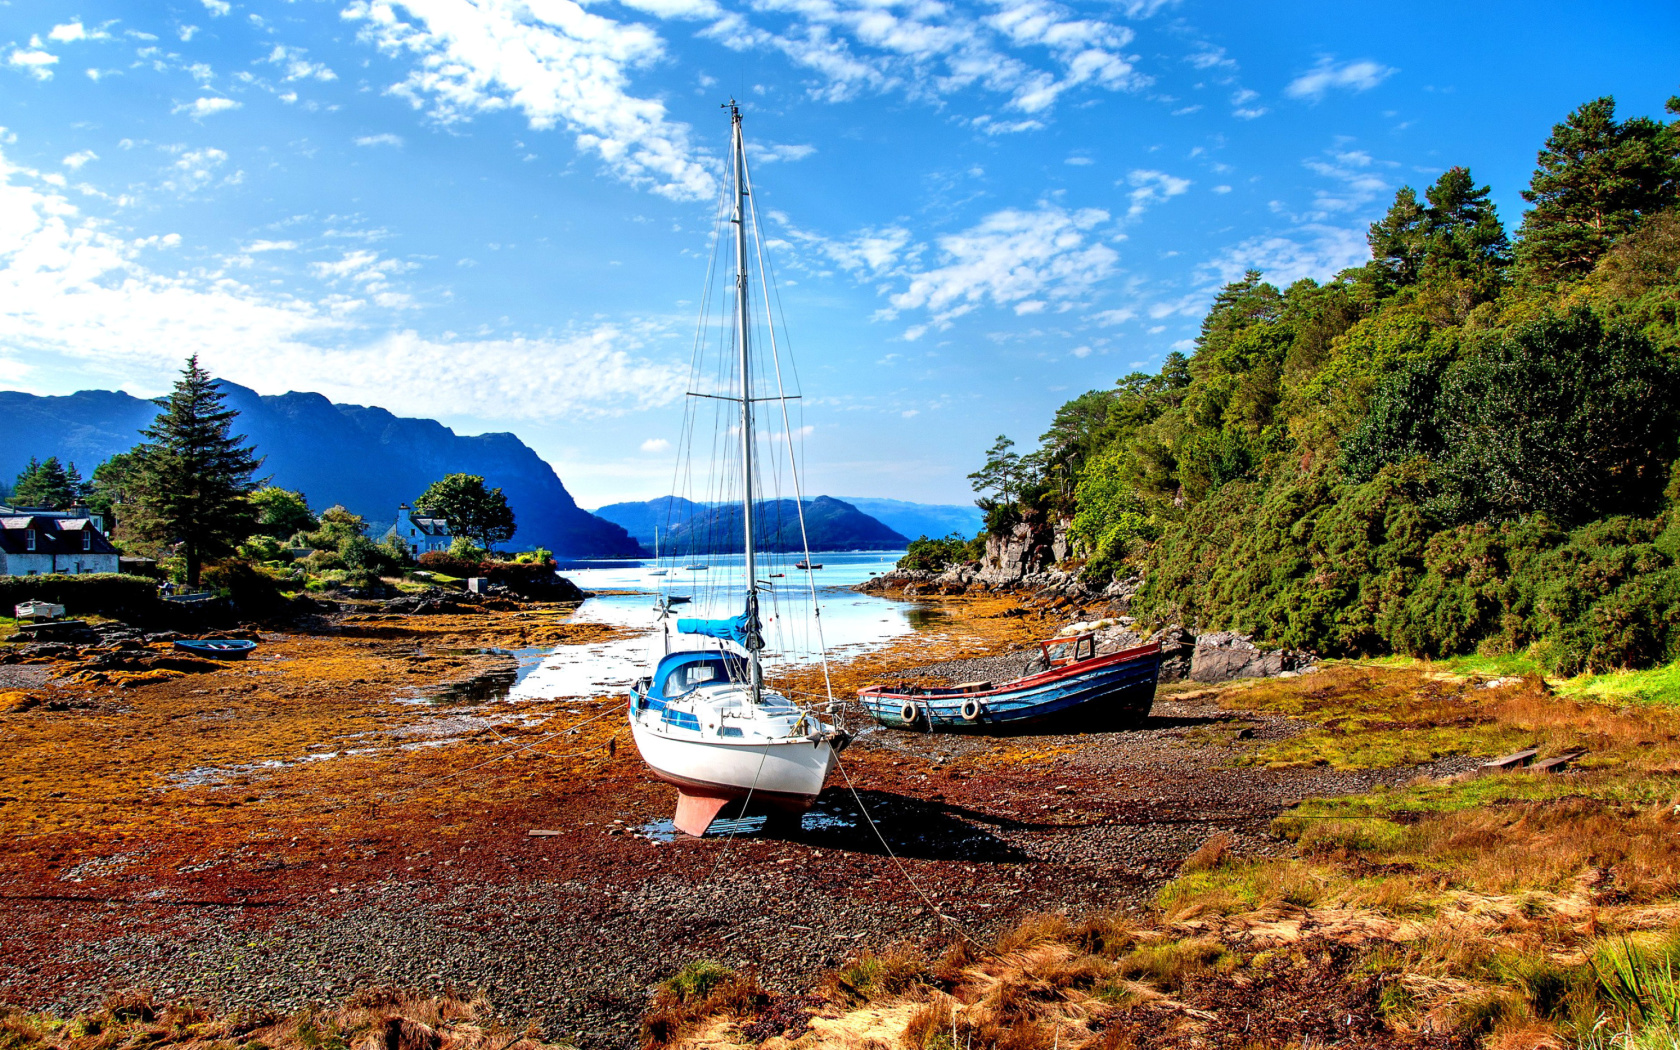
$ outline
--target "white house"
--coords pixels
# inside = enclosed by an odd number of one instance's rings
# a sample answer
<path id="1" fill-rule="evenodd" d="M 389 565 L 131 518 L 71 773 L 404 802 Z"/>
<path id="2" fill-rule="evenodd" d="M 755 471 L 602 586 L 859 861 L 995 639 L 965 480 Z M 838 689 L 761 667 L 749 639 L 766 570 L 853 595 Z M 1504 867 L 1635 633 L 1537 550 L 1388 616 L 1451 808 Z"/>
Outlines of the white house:
<path id="1" fill-rule="evenodd" d="M 387 535 L 395 535 L 408 543 L 416 556 L 433 551 L 447 551 L 455 538 L 450 534 L 447 521 L 441 518 L 416 516 L 407 503 L 398 506 L 397 520 Z"/>
<path id="2" fill-rule="evenodd" d="M 21 576 L 54 573 L 114 573 L 119 571 L 119 555 L 98 527 L 94 518 L 60 516 L 65 512 L 32 512 L 0 517 L 0 575 Z"/>

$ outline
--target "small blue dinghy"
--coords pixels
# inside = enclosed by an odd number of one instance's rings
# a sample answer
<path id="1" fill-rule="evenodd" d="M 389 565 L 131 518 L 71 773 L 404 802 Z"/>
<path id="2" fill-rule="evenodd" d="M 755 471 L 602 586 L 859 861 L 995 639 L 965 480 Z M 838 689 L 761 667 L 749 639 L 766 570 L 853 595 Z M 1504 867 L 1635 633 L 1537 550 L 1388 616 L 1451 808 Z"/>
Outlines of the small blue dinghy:
<path id="1" fill-rule="evenodd" d="M 1156 643 L 1098 656 L 1091 633 L 1041 642 L 1043 671 L 995 687 L 991 682 L 966 683 L 950 688 L 868 686 L 858 691 L 859 702 L 884 726 L 911 730 L 1001 733 L 1059 725 L 1071 729 L 1121 728 L 1147 714 L 1153 702 L 1161 658 L 1161 646 Z"/>
<path id="2" fill-rule="evenodd" d="M 237 639 L 184 639 L 174 641 L 173 646 L 177 649 L 202 657 L 221 660 L 243 660 L 256 648 L 257 642 Z"/>

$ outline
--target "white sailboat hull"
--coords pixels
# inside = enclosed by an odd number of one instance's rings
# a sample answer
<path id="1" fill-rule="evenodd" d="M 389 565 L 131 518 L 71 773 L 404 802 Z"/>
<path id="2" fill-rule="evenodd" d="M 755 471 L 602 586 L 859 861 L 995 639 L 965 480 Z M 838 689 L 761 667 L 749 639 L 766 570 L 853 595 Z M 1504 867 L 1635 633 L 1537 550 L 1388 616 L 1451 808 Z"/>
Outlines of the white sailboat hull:
<path id="1" fill-rule="evenodd" d="M 686 739 L 662 732 L 631 718 L 632 734 L 643 759 L 657 777 L 678 786 L 684 793 L 731 800 L 750 798 L 778 808 L 804 810 L 814 802 L 835 762 L 834 748 L 827 739 L 792 738 L 776 741 L 723 742 L 690 737 Z"/>

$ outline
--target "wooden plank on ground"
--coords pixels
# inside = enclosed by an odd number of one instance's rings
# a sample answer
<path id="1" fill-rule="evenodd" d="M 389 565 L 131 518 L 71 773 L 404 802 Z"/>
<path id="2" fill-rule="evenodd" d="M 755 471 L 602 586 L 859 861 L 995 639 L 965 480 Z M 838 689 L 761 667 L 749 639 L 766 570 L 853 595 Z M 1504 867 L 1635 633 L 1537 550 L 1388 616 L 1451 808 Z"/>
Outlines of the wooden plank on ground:
<path id="1" fill-rule="evenodd" d="M 1530 767 L 1531 771 L 1541 773 L 1562 773 L 1575 761 L 1583 756 L 1585 752 L 1571 752 L 1536 762 Z"/>
<path id="2" fill-rule="evenodd" d="M 1531 748 L 1496 758 L 1483 763 L 1480 768 L 1484 771 L 1504 772 L 1527 767 L 1533 762 L 1538 753 L 1538 748 Z"/>
<path id="3" fill-rule="evenodd" d="M 560 836 L 563 832 L 556 830 L 550 830 L 532 829 L 528 831 L 528 837 L 555 837 Z"/>

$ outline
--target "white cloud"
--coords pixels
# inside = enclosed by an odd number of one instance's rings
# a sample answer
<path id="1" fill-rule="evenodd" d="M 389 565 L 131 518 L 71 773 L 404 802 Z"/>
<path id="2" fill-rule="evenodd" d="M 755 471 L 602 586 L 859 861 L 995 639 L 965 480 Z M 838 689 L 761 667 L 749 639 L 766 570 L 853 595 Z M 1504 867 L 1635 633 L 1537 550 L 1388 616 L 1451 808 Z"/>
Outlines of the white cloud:
<path id="1" fill-rule="evenodd" d="M 354 144 L 360 147 L 389 146 L 400 147 L 404 144 L 403 137 L 392 133 L 383 133 L 375 135 L 362 136 L 355 139 Z"/>
<path id="2" fill-rule="evenodd" d="M 51 79 L 53 73 L 50 67 L 59 61 L 57 56 L 35 47 L 28 50 L 14 48 L 9 58 L 9 64 L 41 80 Z"/>
<path id="3" fill-rule="evenodd" d="M 642 442 L 640 448 L 643 452 L 654 453 L 659 453 L 667 451 L 671 446 L 670 442 L 666 439 L 662 438 L 652 438 Z"/>
<path id="4" fill-rule="evenodd" d="M 194 25 L 183 25 L 178 28 L 178 33 L 179 39 L 183 42 L 189 42 L 198 31 L 198 27 Z"/>
<path id="5" fill-rule="evenodd" d="M 235 100 L 223 97 L 201 97 L 191 103 L 183 103 L 175 106 L 171 112 L 178 114 L 188 113 L 195 119 L 201 119 L 206 116 L 239 108 L 243 105 Z"/>
<path id="6" fill-rule="evenodd" d="M 693 154 L 685 125 L 668 120 L 663 102 L 630 94 L 628 72 L 663 58 L 661 39 L 645 26 L 620 23 L 586 11 L 573 0 L 546 0 L 540 3 L 499 2 L 476 5 L 465 0 L 415 0 L 405 5 L 413 21 L 400 17 L 392 0 L 353 0 L 343 17 L 363 23 L 363 36 L 388 54 L 412 54 L 417 68 L 391 90 L 444 124 L 467 119 L 472 113 L 518 108 L 536 130 L 565 125 L 582 151 L 597 153 L 615 176 L 677 199 L 708 199 L 715 185 L 711 173 Z"/>
<path id="7" fill-rule="evenodd" d="M 72 170 L 78 170 L 89 162 L 98 159 L 97 154 L 90 150 L 83 150 L 64 157 L 61 163 Z"/>
<path id="8" fill-rule="evenodd" d="M 1318 100 L 1331 89 L 1345 89 L 1361 92 L 1375 87 L 1398 70 L 1370 60 L 1351 61 L 1338 67 L 1330 57 L 1324 57 L 1312 70 L 1295 78 L 1285 87 L 1285 94 L 1292 98 Z"/>
<path id="9" fill-rule="evenodd" d="M 1093 231 L 1111 217 L 1100 209 L 1067 210 L 1045 202 L 1035 210 L 1007 209 L 991 214 L 966 231 L 937 238 L 940 265 L 926 270 L 907 269 L 905 290 L 890 296 L 891 307 L 881 315 L 890 318 L 905 310 L 926 309 L 934 325 L 943 326 L 985 302 L 1030 313 L 1043 308 L 1032 303 L 1073 301 L 1112 273 L 1119 255 L 1104 243 L 1087 239 Z M 926 328 L 911 329 L 912 337 Z"/>
<path id="10" fill-rule="evenodd" d="M 187 150 L 180 152 L 164 184 L 165 188 L 183 195 L 191 195 L 211 184 L 229 156 L 225 151 L 211 147 L 194 150 Z"/>
<path id="11" fill-rule="evenodd" d="M 770 144 L 758 145 L 749 141 L 748 148 L 751 160 L 766 163 L 803 160 L 816 152 L 816 146 L 806 144 L 796 145 Z"/>
<path id="12" fill-rule="evenodd" d="M 231 4 L 224 0 L 202 0 L 203 5 L 209 14 L 213 17 L 219 17 L 227 15 L 231 12 Z"/>
<path id="13" fill-rule="evenodd" d="M 1186 193 L 1191 184 L 1190 180 L 1153 170 L 1139 169 L 1131 172 L 1127 180 L 1133 188 L 1129 195 L 1131 203 L 1127 213 L 1128 220 L 1138 218 L 1149 206 Z"/>
<path id="14" fill-rule="evenodd" d="M 323 64 L 309 61 L 304 57 L 306 53 L 305 49 L 276 45 L 264 61 L 283 67 L 285 71 L 284 80 L 289 81 L 311 78 L 322 81 L 332 81 L 337 79 L 336 73 Z"/>
<path id="15" fill-rule="evenodd" d="M 711 19 L 706 34 L 737 50 L 776 50 L 816 76 L 806 87 L 815 98 L 840 102 L 867 92 L 901 91 L 913 98 L 936 99 L 974 87 L 1007 97 L 1006 107 L 1027 114 L 1044 114 L 1069 88 L 1090 85 L 1112 90 L 1131 90 L 1149 83 L 1123 51 L 1134 37 L 1131 29 L 1098 19 L 1083 19 L 1053 0 L 987 0 L 992 12 L 976 17 L 963 7 L 933 2 L 894 4 L 862 0 L 757 0 L 752 9 L 766 24 L 753 26 L 746 17 L 701 0 L 683 3 L 684 17 Z M 976 126 L 989 133 L 1033 129 L 1043 124 L 1018 121 Z M 1039 55 L 1048 55 L 1050 69 L 1039 64 Z"/>
<path id="16" fill-rule="evenodd" d="M 276 241 L 272 240 L 257 240 L 244 247 L 242 251 L 248 254 L 275 251 L 295 250 L 298 246 L 297 242 L 289 240 Z"/>
<path id="17" fill-rule="evenodd" d="M 48 40 L 65 43 L 81 41 L 92 38 L 108 38 L 108 34 L 96 30 L 91 34 L 78 19 L 68 23 L 56 25 L 48 32 Z"/>
<path id="18" fill-rule="evenodd" d="M 1257 236 L 1231 247 L 1200 267 L 1203 278 L 1227 283 L 1238 279 L 1249 268 L 1262 270 L 1267 280 L 1281 287 L 1307 276 L 1323 282 L 1345 268 L 1361 264 L 1370 258 L 1365 229 L 1336 227 L 1322 224 L 1307 224 L 1290 233 Z"/>
<path id="19" fill-rule="evenodd" d="M 1232 189 L 1231 185 L 1217 185 L 1212 188 L 1212 192 L 1221 195 L 1230 193 Z"/>
<path id="20" fill-rule="evenodd" d="M 1203 70 L 1214 69 L 1235 70 L 1237 66 L 1236 62 L 1227 57 L 1225 49 L 1202 43 L 1201 50 L 1188 56 L 1184 59 L 1195 68 Z"/>
<path id="21" fill-rule="evenodd" d="M 1391 166 L 1377 161 L 1363 150 L 1342 149 L 1328 151 L 1322 156 L 1303 161 L 1304 166 L 1315 173 L 1333 181 L 1333 187 L 1316 189 L 1313 205 L 1303 213 L 1291 216 L 1298 222 L 1319 222 L 1338 218 L 1349 212 L 1358 211 L 1388 192 L 1389 182 L 1378 173 L 1377 168 Z"/>
<path id="22" fill-rule="evenodd" d="M 1130 308 L 1120 308 L 1102 311 L 1091 315 L 1091 319 L 1100 325 L 1109 326 L 1117 325 L 1133 319 L 1137 316 L 1135 311 Z"/>
<path id="23" fill-rule="evenodd" d="M 389 316 L 365 299 L 334 293 L 312 298 L 269 291 L 234 280 L 223 273 L 192 270 L 173 258 L 153 266 L 147 259 L 181 244 L 177 235 L 124 239 L 99 220 L 85 216 L 65 196 L 33 187 L 26 172 L 0 158 L 0 302 L 0 374 L 20 375 L 47 356 L 118 381 L 161 384 L 194 352 L 214 374 L 261 389 L 313 389 L 330 397 L 425 416 L 473 414 L 485 417 L 551 419 L 667 404 L 684 389 L 681 371 L 640 357 L 641 337 L 622 326 L 608 324 L 547 338 L 434 339 L 382 322 Z"/>

